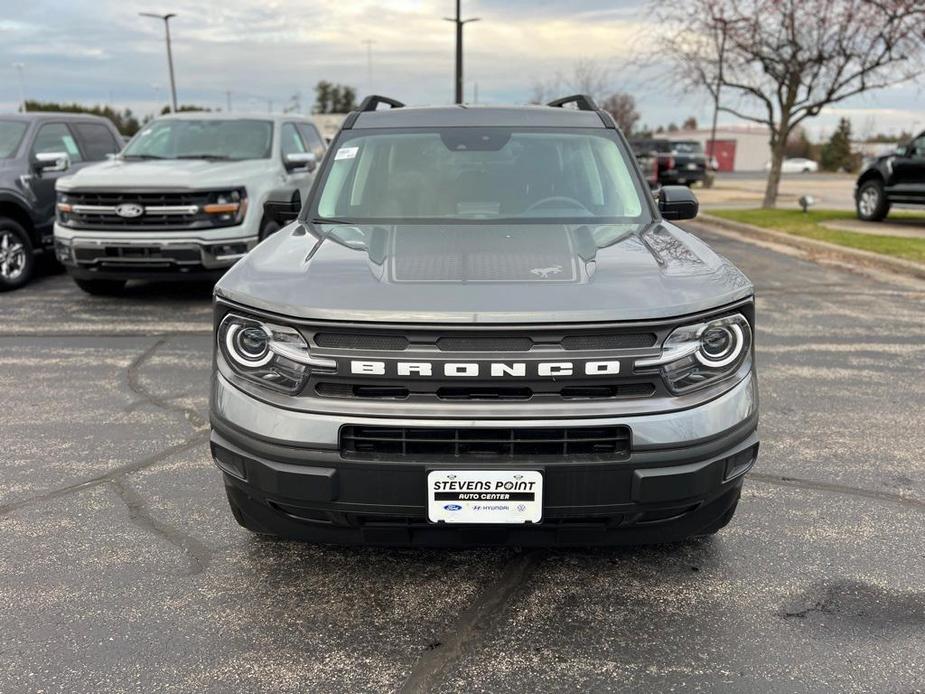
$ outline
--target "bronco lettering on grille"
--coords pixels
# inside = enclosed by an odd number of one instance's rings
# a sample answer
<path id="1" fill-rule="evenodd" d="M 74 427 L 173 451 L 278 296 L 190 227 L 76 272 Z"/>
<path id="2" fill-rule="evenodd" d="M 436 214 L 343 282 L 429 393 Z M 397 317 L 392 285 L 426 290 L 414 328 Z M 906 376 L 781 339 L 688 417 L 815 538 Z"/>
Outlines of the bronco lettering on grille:
<path id="1" fill-rule="evenodd" d="M 620 373 L 620 360 L 590 361 L 564 361 L 546 362 L 542 361 L 520 362 L 451 362 L 439 363 L 408 361 L 350 360 L 350 373 L 358 375 L 377 376 L 464 378 L 525 378 L 529 376 L 552 378 L 567 376 L 612 376 Z"/>

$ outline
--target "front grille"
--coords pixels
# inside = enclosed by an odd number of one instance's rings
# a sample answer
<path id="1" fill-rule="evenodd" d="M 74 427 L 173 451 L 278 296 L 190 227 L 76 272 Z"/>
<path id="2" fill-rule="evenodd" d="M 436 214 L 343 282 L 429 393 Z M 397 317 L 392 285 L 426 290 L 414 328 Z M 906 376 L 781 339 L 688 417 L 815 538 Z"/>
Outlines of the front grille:
<path id="1" fill-rule="evenodd" d="M 623 426 L 587 427 L 461 428 L 391 427 L 383 426 L 348 426 L 340 428 L 340 449 L 342 457 L 356 459 L 368 459 L 419 458 L 427 460 L 469 458 L 500 459 L 527 459 L 549 457 L 578 457 L 613 460 L 624 459 L 629 456 L 631 435 L 630 428 Z"/>
<path id="2" fill-rule="evenodd" d="M 657 397 L 666 394 L 662 379 L 653 369 L 637 374 L 633 368 L 633 359 L 655 356 L 658 345 L 674 326 L 669 324 L 624 325 L 472 326 L 412 326 L 308 325 L 301 331 L 317 356 L 331 358 L 339 363 L 335 374 L 313 374 L 305 394 L 325 399 L 402 399 L 414 404 L 445 403 L 453 407 L 475 409 L 479 403 L 509 403 L 511 407 L 524 400 L 540 406 L 557 403 Z M 590 362 L 620 360 L 620 371 L 606 376 L 584 371 Z M 572 364 L 573 372 L 556 377 L 540 375 L 537 365 L 542 362 Z M 449 364 L 457 368 L 477 363 L 476 373 L 448 373 Z M 399 367 L 415 370 L 403 373 Z M 500 374 L 493 367 L 504 367 Z"/>
<path id="3" fill-rule="evenodd" d="M 437 348 L 442 351 L 457 352 L 479 351 L 494 352 L 507 352 L 528 351 L 533 348 L 533 340 L 528 337 L 501 337 L 462 336 L 458 337 L 441 337 L 436 340 Z"/>
<path id="4" fill-rule="evenodd" d="M 566 336 L 562 341 L 562 347 L 566 350 L 595 350 L 648 348 L 656 344 L 657 336 L 653 333 L 612 333 L 610 334 L 583 334 Z"/>
<path id="5" fill-rule="evenodd" d="M 75 191 L 59 195 L 59 201 L 72 205 L 72 212 L 60 213 L 62 223 L 71 228 L 110 230 L 178 230 L 201 229 L 229 226 L 239 223 L 234 214 L 207 214 L 201 210 L 204 205 L 214 202 L 216 191 L 138 192 L 121 192 L 107 191 L 95 192 Z M 126 218 L 115 213 L 113 208 L 123 204 L 138 204 L 145 208 L 145 213 L 136 217 Z"/>
<path id="6" fill-rule="evenodd" d="M 417 384 L 411 387 L 392 384 L 379 385 L 352 383 L 319 382 L 314 386 L 317 396 L 328 398 L 389 399 L 406 399 L 414 395 L 433 396 L 444 401 L 482 401 L 529 400 L 535 397 L 556 397 L 572 400 L 647 398 L 655 394 L 655 386 L 651 383 L 641 382 L 637 383 L 564 385 L 554 383 L 548 389 L 540 390 L 527 386 L 509 386 L 493 384 L 484 385 L 444 386 L 437 387 L 432 384 Z"/>
<path id="7" fill-rule="evenodd" d="M 526 335 L 507 336 L 501 335 L 456 335 L 422 334 L 414 339 L 414 346 L 433 345 L 441 352 L 528 352 L 534 349 L 538 342 L 536 338 Z M 583 333 L 561 336 L 552 335 L 538 338 L 544 346 L 570 351 L 635 349 L 653 347 L 657 341 L 657 335 L 649 332 L 635 333 Z M 313 335 L 313 343 L 319 347 L 363 351 L 403 351 L 412 347 L 411 341 L 403 335 L 381 333 L 351 332 L 340 333 L 318 332 Z"/>
<path id="8" fill-rule="evenodd" d="M 320 347 L 357 350 L 384 351 L 401 351 L 407 349 L 409 342 L 406 337 L 398 335 L 350 333 L 343 334 L 337 333 L 315 333 L 314 338 L 314 343 Z"/>

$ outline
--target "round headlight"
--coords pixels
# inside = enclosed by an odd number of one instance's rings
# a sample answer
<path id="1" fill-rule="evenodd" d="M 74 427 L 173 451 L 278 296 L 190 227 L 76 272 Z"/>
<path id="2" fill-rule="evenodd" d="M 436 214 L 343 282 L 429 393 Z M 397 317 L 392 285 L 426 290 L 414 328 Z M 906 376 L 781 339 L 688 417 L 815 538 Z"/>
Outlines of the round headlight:
<path id="1" fill-rule="evenodd" d="M 272 359 L 273 355 L 269 348 L 270 334 L 260 327 L 254 326 L 243 326 L 239 324 L 233 324 L 228 327 L 225 337 L 227 352 L 235 360 L 243 366 L 252 367 L 257 367 L 265 365 Z"/>
<path id="2" fill-rule="evenodd" d="M 700 336 L 700 347 L 696 354 L 697 359 L 706 366 L 717 368 L 729 365 L 737 359 L 741 352 L 745 342 L 741 327 L 735 324 L 708 326 Z"/>

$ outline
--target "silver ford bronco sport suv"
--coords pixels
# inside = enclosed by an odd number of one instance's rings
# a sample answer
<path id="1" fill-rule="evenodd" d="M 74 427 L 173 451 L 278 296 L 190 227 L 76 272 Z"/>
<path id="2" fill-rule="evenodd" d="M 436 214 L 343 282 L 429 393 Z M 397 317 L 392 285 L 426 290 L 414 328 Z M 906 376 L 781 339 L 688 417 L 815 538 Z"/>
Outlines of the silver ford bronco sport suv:
<path id="1" fill-rule="evenodd" d="M 267 205 L 268 212 L 292 221 L 249 254 L 217 283 L 211 409 L 213 458 L 223 474 L 232 513 L 243 527 L 258 533 L 333 543 L 577 545 L 661 542 L 714 533 L 730 522 L 757 451 L 758 390 L 754 368 L 754 289 L 748 279 L 727 260 L 671 221 L 695 217 L 698 202 L 687 188 L 663 187 L 654 199 L 613 119 L 583 95 L 536 107 L 410 108 L 385 97 L 370 97 L 344 121 L 302 209 Z"/>

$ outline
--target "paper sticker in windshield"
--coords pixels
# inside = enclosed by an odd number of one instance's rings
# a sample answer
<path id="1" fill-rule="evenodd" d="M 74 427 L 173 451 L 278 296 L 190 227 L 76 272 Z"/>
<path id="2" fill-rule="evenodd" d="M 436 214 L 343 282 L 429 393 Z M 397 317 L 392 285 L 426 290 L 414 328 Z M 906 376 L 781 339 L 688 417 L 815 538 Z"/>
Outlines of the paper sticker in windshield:
<path id="1" fill-rule="evenodd" d="M 359 147 L 343 147 L 337 150 L 335 157 L 335 160 L 352 159 L 356 157 Z"/>

